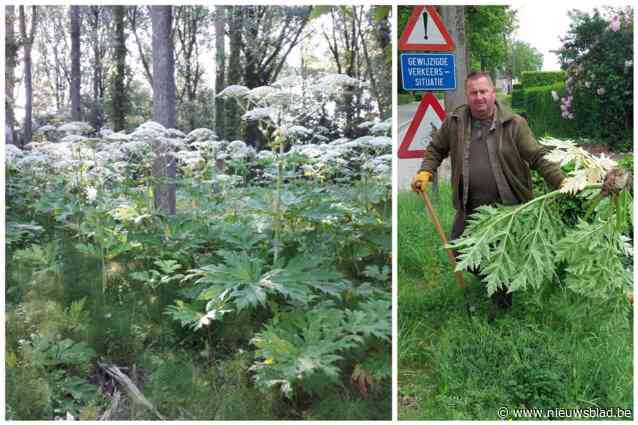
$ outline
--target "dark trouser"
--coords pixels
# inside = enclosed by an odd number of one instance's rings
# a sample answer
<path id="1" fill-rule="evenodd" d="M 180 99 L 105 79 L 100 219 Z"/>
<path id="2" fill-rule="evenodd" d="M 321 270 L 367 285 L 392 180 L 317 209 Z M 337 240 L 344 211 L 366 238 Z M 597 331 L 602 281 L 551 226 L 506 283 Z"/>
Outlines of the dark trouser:
<path id="1" fill-rule="evenodd" d="M 465 228 L 467 222 L 467 218 L 473 213 L 473 209 L 467 212 L 463 210 L 457 210 L 454 220 L 450 236 L 450 240 L 454 240 L 461 236 Z M 508 308 L 512 306 L 512 293 L 508 293 L 507 289 L 500 287 L 491 297 L 492 302 L 497 306 L 501 308 Z M 477 270 L 470 270 L 470 272 L 477 276 L 483 282 L 486 276 Z M 454 251 L 455 257 L 458 257 L 458 253 Z"/>

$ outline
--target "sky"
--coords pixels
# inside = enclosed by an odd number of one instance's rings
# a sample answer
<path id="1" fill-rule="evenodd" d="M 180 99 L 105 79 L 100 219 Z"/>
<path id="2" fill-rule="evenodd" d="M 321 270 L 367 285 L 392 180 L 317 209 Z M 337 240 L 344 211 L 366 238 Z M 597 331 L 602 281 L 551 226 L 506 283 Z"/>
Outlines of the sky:
<path id="1" fill-rule="evenodd" d="M 542 2 L 526 2 L 512 5 L 518 12 L 519 27 L 516 33 L 518 39 L 529 43 L 543 54 L 543 71 L 559 70 L 560 66 L 556 55 L 550 52 L 563 46 L 559 38 L 566 36 L 571 21 L 568 16 L 568 10 L 576 9 L 586 12 L 592 12 L 595 7 L 601 7 L 601 3 L 596 3 L 585 1 L 576 2 L 572 1 L 554 1 L 550 3 Z M 613 5 L 620 5 L 616 1 Z"/>

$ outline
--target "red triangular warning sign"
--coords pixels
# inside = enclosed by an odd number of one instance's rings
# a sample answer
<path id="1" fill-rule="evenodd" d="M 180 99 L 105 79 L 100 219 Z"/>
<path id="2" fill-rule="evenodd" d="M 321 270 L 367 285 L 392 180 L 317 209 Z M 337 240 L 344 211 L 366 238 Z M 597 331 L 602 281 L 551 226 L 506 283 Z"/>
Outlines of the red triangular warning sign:
<path id="1" fill-rule="evenodd" d="M 419 158 L 423 157 L 426 146 L 431 142 L 431 135 L 433 128 L 439 129 L 441 126 L 445 117 L 445 111 L 435 96 L 431 93 L 427 93 L 422 96 L 421 101 L 412 119 L 410 126 L 405 134 L 399 147 L 398 154 L 398 158 Z"/>
<path id="2" fill-rule="evenodd" d="M 455 49 L 455 44 L 445 27 L 434 6 L 415 6 L 398 44 L 399 50 L 419 51 L 423 50 L 428 51 L 451 51 Z"/>

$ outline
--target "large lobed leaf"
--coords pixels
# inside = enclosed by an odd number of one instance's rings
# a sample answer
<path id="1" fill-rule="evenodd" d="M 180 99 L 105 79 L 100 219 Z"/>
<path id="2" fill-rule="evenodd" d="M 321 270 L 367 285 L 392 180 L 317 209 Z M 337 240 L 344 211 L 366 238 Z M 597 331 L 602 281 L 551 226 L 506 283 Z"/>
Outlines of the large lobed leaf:
<path id="1" fill-rule="evenodd" d="M 556 262 L 556 243 L 564 234 L 562 221 L 552 207 L 550 200 L 543 199 L 538 202 L 517 206 L 496 207 L 490 206 L 482 206 L 472 215 L 462 236 L 448 245 L 459 253 L 459 261 L 456 270 L 477 271 L 484 275 L 489 296 L 502 287 L 512 291 L 539 287 L 553 278 Z"/>

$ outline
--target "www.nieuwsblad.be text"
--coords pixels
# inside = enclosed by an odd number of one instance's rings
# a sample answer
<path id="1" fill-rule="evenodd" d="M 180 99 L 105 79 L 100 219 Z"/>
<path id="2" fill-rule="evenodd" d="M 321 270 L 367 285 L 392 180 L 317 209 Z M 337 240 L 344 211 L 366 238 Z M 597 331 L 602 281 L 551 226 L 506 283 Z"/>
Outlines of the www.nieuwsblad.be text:
<path id="1" fill-rule="evenodd" d="M 497 414 L 500 419 L 518 419 L 541 418 L 570 419 L 605 418 L 617 418 L 632 419 L 632 410 L 628 408 L 622 408 L 618 407 L 612 408 L 601 408 L 591 407 L 579 409 L 559 408 L 542 409 L 530 408 L 525 409 L 517 408 L 500 407 L 497 411 Z"/>

